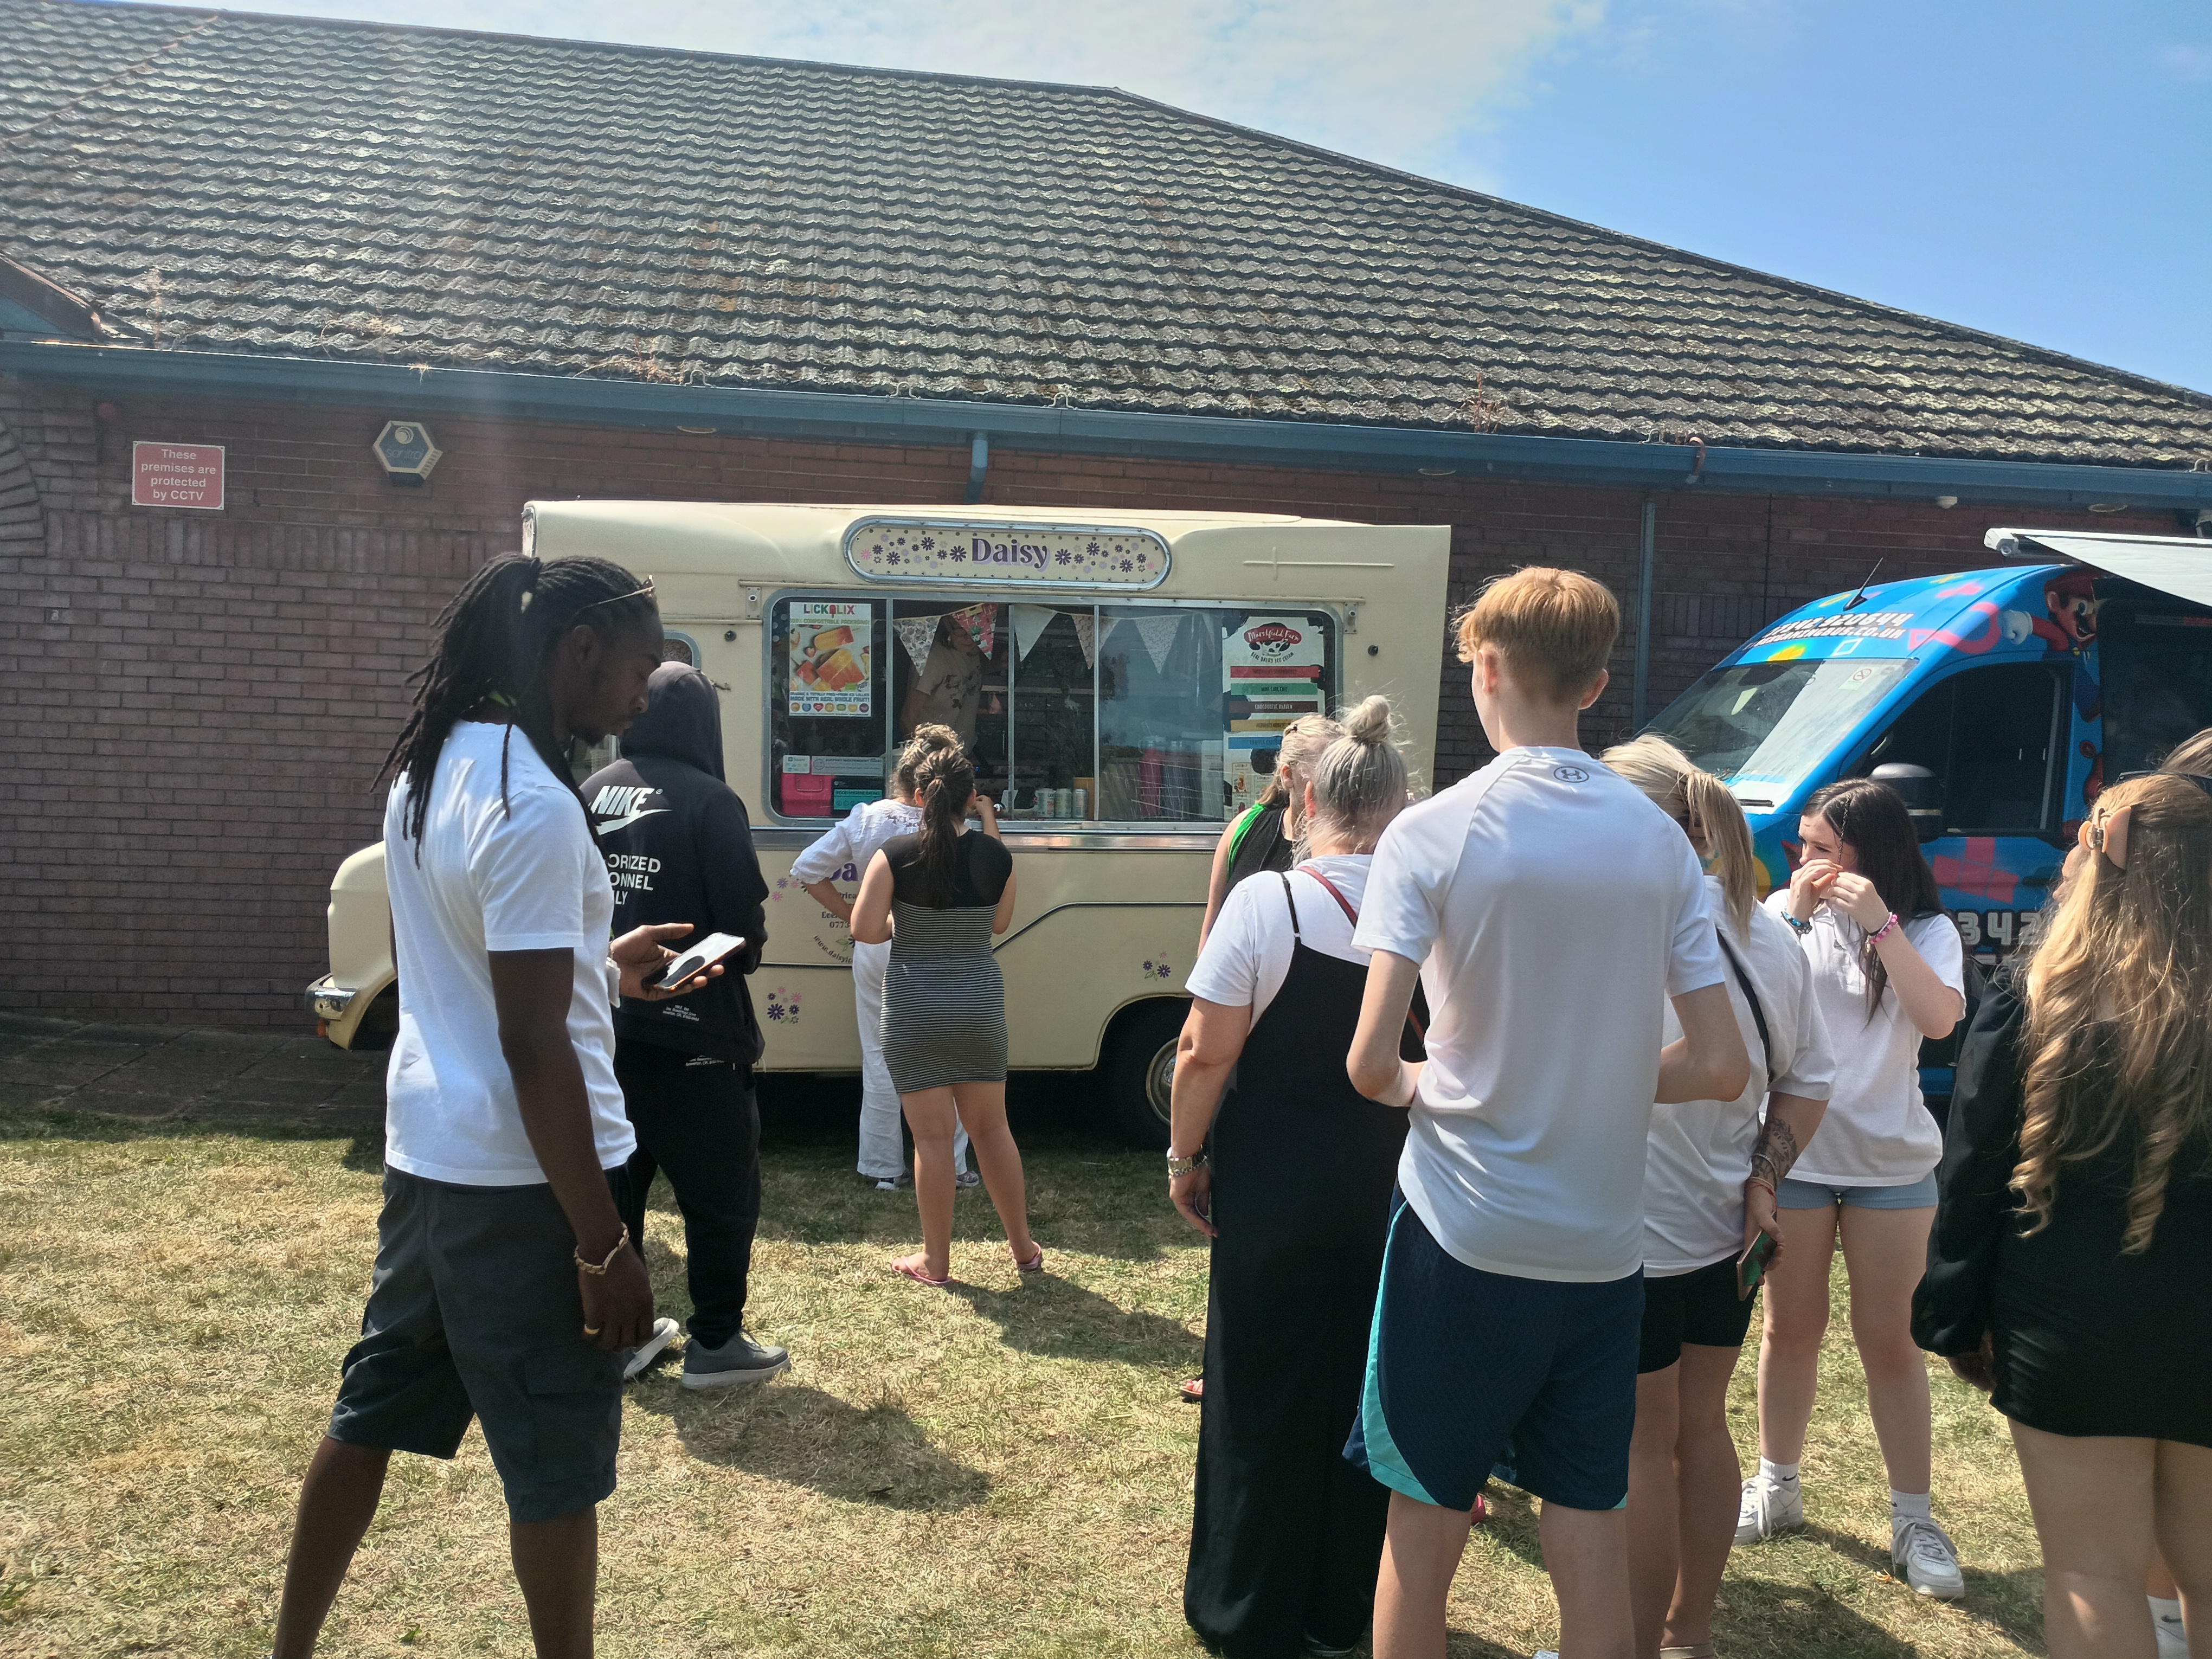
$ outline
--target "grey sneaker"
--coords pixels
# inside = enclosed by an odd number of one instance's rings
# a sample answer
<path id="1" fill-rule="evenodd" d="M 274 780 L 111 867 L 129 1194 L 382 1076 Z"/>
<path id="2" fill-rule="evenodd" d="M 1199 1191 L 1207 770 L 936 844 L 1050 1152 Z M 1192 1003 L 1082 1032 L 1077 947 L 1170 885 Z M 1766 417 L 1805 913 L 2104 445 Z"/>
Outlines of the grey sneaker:
<path id="1" fill-rule="evenodd" d="M 973 1170 L 963 1170 L 956 1172 L 956 1188 L 963 1189 L 975 1188 L 981 1183 L 980 1173 Z"/>
<path id="2" fill-rule="evenodd" d="M 758 1343 L 741 1331 L 719 1346 L 708 1347 L 695 1340 L 687 1346 L 684 1360 L 683 1387 L 696 1391 L 766 1382 L 789 1367 L 788 1352 L 781 1346 Z"/>
<path id="3" fill-rule="evenodd" d="M 1914 1518 L 1893 1522 L 1893 1560 L 1896 1576 L 1921 1595 L 1946 1601 L 1962 1598 L 1965 1588 L 1954 1544 L 1934 1520 Z"/>
<path id="4" fill-rule="evenodd" d="M 679 1326 L 672 1317 L 656 1317 L 652 1334 L 644 1344 L 624 1352 L 623 1380 L 626 1382 L 635 1379 L 665 1350 L 679 1333 Z"/>
<path id="5" fill-rule="evenodd" d="M 903 1171 L 894 1176 L 875 1178 L 874 1189 L 880 1193 L 892 1193 L 911 1190 L 913 1183 L 911 1175 Z"/>

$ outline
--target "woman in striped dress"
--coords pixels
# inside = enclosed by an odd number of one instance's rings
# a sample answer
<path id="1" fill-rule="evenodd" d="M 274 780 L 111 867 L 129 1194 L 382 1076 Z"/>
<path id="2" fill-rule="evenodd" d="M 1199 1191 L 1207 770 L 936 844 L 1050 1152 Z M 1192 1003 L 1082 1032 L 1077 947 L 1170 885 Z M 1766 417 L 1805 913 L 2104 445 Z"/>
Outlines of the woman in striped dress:
<path id="1" fill-rule="evenodd" d="M 852 936 L 863 944 L 890 943 L 882 1016 L 881 1047 L 915 1144 L 914 1181 L 924 1238 L 922 1250 L 893 1261 L 893 1270 L 933 1288 L 948 1284 L 954 1199 L 953 1137 L 964 1126 L 986 1188 L 1005 1225 L 1014 1262 L 1024 1278 L 1042 1273 L 1042 1253 L 1028 1234 L 1023 1170 L 1006 1117 L 1006 1036 L 1003 984 L 990 941 L 1009 927 L 1016 897 L 1012 858 L 1000 840 L 991 804 L 975 794 L 972 763 L 957 748 L 935 751 L 917 769 L 915 798 L 922 816 L 917 832 L 887 842 L 871 859 L 853 908 Z M 984 829 L 969 832 L 964 823 L 971 805 L 979 809 Z"/>

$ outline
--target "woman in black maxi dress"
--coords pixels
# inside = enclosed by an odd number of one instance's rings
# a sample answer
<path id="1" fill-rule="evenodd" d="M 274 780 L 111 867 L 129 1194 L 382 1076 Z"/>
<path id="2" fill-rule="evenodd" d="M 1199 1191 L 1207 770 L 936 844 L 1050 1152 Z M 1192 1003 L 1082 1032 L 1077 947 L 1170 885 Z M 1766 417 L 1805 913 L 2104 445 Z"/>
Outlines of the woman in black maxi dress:
<path id="1" fill-rule="evenodd" d="M 1211 1125 L 1210 1215 L 1213 1229 L 1202 1416 L 1185 1613 L 1206 1646 L 1233 1659 L 1292 1659 L 1309 1649 L 1350 1649 L 1370 1624 L 1389 1493 L 1341 1454 L 1359 1406 L 1371 1320 L 1407 1114 L 1360 1097 L 1344 1071 L 1365 986 L 1366 963 L 1312 947 L 1306 936 L 1321 927 L 1346 944 L 1369 853 L 1389 813 L 1360 826 L 1366 833 L 1331 842 L 1325 799 L 1313 835 L 1317 858 L 1290 875 L 1269 872 L 1247 884 L 1219 926 L 1291 941 L 1289 968 L 1237 1054 L 1235 1085 Z M 1403 805 L 1402 763 L 1389 804 Z"/>

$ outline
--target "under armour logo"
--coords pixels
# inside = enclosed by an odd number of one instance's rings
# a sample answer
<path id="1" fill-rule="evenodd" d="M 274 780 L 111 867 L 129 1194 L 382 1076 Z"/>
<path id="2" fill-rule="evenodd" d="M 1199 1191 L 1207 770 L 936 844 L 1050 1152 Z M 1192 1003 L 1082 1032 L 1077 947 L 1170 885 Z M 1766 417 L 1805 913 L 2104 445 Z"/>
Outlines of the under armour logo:
<path id="1" fill-rule="evenodd" d="M 1589 781 L 1589 773 L 1583 768 L 1568 765 L 1562 765 L 1554 768 L 1553 775 L 1556 780 L 1571 784 L 1581 784 Z"/>

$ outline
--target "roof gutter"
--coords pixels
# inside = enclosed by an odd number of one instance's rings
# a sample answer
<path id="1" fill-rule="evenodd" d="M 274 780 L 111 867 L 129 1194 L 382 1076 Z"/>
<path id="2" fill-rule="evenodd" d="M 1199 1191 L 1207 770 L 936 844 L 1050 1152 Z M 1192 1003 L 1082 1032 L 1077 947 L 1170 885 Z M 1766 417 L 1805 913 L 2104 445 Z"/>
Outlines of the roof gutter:
<path id="1" fill-rule="evenodd" d="M 1212 459 L 1264 465 L 1669 489 L 2015 504 L 2063 507 L 2125 505 L 2139 509 L 2212 508 L 2212 471 L 1663 444 L 1455 432 L 1424 428 L 1124 412 L 968 400 L 728 388 L 61 342 L 0 340 L 0 369 L 27 380 L 119 396 L 187 397 L 356 404 L 420 417 L 443 414 L 661 429 L 705 425 L 728 434 L 972 447 L 980 440 L 1005 449 Z"/>

